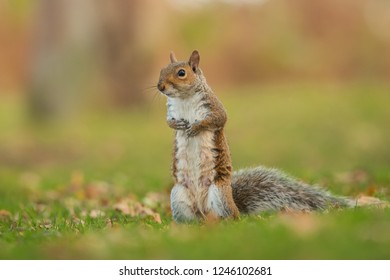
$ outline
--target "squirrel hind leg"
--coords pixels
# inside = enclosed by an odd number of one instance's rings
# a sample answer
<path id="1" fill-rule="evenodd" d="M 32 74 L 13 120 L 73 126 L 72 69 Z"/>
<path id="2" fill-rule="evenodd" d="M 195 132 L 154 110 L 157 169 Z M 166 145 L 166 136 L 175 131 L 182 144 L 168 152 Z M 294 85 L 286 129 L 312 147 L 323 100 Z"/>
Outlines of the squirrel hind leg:
<path id="1" fill-rule="evenodd" d="M 171 208 L 173 219 L 178 223 L 187 223 L 192 222 L 198 220 L 195 212 L 192 207 L 193 203 L 190 198 L 187 188 L 182 185 L 177 184 L 172 188 L 170 197 L 171 203 Z"/>
<path id="2" fill-rule="evenodd" d="M 226 218 L 232 217 L 236 219 L 239 215 L 238 209 L 233 200 L 232 194 L 228 190 L 231 188 L 223 188 L 219 187 L 214 184 L 212 184 L 209 188 L 208 192 L 207 205 L 208 212 L 212 214 L 217 217 Z"/>

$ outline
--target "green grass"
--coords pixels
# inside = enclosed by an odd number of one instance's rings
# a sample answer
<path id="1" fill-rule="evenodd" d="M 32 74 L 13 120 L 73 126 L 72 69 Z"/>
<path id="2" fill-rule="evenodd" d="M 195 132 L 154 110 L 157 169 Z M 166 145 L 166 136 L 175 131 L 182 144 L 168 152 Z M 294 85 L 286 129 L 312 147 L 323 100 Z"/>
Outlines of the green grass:
<path id="1" fill-rule="evenodd" d="M 127 112 L 108 111 L 97 113 L 90 112 L 67 120 L 37 125 L 27 119 L 21 101 L 16 98 L 1 98 L 0 111 L 0 259 L 390 259 L 390 209 L 361 208 L 306 214 L 270 213 L 211 224 L 179 225 L 172 222 L 169 210 L 168 194 L 171 186 L 170 163 L 173 135 L 165 123 L 165 100 L 161 97 L 143 107 Z M 356 196 L 362 193 L 390 201 L 390 109 L 390 85 L 369 84 L 268 86 L 216 91 L 228 111 L 227 132 L 235 169 L 262 164 L 282 169 L 310 183 L 317 183 L 339 195 Z"/>

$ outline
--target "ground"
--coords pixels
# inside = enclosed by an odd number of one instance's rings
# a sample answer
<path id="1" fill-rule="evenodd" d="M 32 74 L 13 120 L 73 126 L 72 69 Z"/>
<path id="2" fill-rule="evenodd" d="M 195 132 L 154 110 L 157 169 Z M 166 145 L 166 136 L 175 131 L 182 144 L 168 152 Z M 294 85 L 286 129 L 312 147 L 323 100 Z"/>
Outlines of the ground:
<path id="1" fill-rule="evenodd" d="M 170 174 L 170 163 L 173 135 L 165 122 L 165 99 L 159 96 L 142 107 L 123 112 L 111 111 L 90 112 L 59 121 L 37 124 L 26 118 L 25 105 L 17 96 L 6 96 L 0 104 L 0 259 L 388 259 L 390 255 L 390 208 L 362 207 L 350 209 L 333 209 L 324 212 L 308 213 L 269 213 L 216 223 L 178 225 L 173 222 L 170 214 L 168 197 L 172 181 Z M 362 194 L 390 201 L 390 109 L 390 85 L 360 82 L 345 84 L 304 84 L 257 86 L 216 91 L 228 112 L 227 133 L 235 169 L 262 164 L 267 166 L 279 168 L 309 183 L 317 184 L 338 195 L 356 197 Z"/>

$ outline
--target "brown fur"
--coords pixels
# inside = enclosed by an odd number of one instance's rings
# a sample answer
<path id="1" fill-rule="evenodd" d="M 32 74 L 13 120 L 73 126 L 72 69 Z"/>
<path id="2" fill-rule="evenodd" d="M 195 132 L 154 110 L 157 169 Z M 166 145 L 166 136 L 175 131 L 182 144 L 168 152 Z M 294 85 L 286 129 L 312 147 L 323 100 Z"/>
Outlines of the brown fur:
<path id="1" fill-rule="evenodd" d="M 172 155 L 172 159 L 173 159 L 171 167 L 171 171 L 173 178 L 174 176 L 175 183 L 177 183 L 177 174 L 176 176 L 177 170 L 177 158 L 176 160 L 177 148 L 176 139 L 174 140 L 174 144 L 173 148 L 174 147 Z"/>
<path id="2" fill-rule="evenodd" d="M 173 154 L 172 172 L 176 183 L 187 188 L 188 197 L 193 202 L 190 202 L 191 211 L 199 218 L 204 219 L 211 215 L 205 211 L 209 193 L 209 187 L 213 185 L 219 189 L 220 200 L 217 198 L 216 202 L 221 209 L 223 216 L 238 217 L 239 213 L 238 209 L 233 200 L 231 184 L 232 170 L 232 165 L 230 153 L 226 138 L 224 132 L 224 126 L 227 120 L 227 114 L 222 104 L 215 95 L 207 84 L 201 70 L 198 68 L 200 59 L 198 51 L 194 51 L 191 56 L 188 62 L 177 62 L 174 53 L 170 54 L 171 64 L 161 70 L 158 86 L 159 90 L 169 97 L 183 100 L 197 94 L 200 98 L 197 104 L 203 109 L 189 107 L 189 110 L 202 110 L 202 112 L 207 112 L 203 118 L 191 121 L 184 119 L 167 118 L 167 122 L 170 127 L 176 130 L 176 137 Z M 199 186 L 192 186 L 192 181 L 188 177 L 193 171 L 178 166 L 178 160 L 181 159 L 185 162 L 192 160 L 192 156 L 187 156 L 185 151 L 178 149 L 177 137 L 183 137 L 183 134 L 187 136 L 188 140 L 193 137 L 198 137 L 199 141 L 205 141 L 201 146 L 200 178 L 198 178 Z M 212 144 L 209 148 L 208 139 L 207 133 L 212 133 Z M 184 70 L 186 75 L 180 76 L 178 72 Z"/>
<path id="3" fill-rule="evenodd" d="M 227 114 L 222 104 L 214 94 L 204 95 L 204 106 L 209 107 L 209 116 L 205 119 L 199 122 L 196 127 L 196 130 L 210 130 L 214 131 L 214 140 L 215 148 L 213 149 L 214 157 L 214 167 L 215 173 L 214 182 L 220 189 L 226 199 L 229 206 L 232 210 L 232 217 L 239 217 L 239 211 L 233 199 L 231 186 L 232 172 L 232 162 L 229 148 L 224 131 L 224 126 L 227 120 Z"/>

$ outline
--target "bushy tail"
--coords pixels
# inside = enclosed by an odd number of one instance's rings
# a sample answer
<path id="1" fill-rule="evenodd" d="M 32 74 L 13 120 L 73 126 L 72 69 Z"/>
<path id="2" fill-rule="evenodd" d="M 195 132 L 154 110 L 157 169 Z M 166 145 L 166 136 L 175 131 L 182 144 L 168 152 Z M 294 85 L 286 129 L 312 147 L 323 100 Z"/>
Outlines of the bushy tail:
<path id="1" fill-rule="evenodd" d="M 322 210 L 333 207 L 352 207 L 356 205 L 355 201 L 347 198 L 335 196 L 320 187 L 306 184 L 276 169 L 261 167 L 239 170 L 233 174 L 232 182 L 233 196 L 235 202 L 241 213 L 258 213 L 264 211 L 295 210 L 301 211 Z"/>

